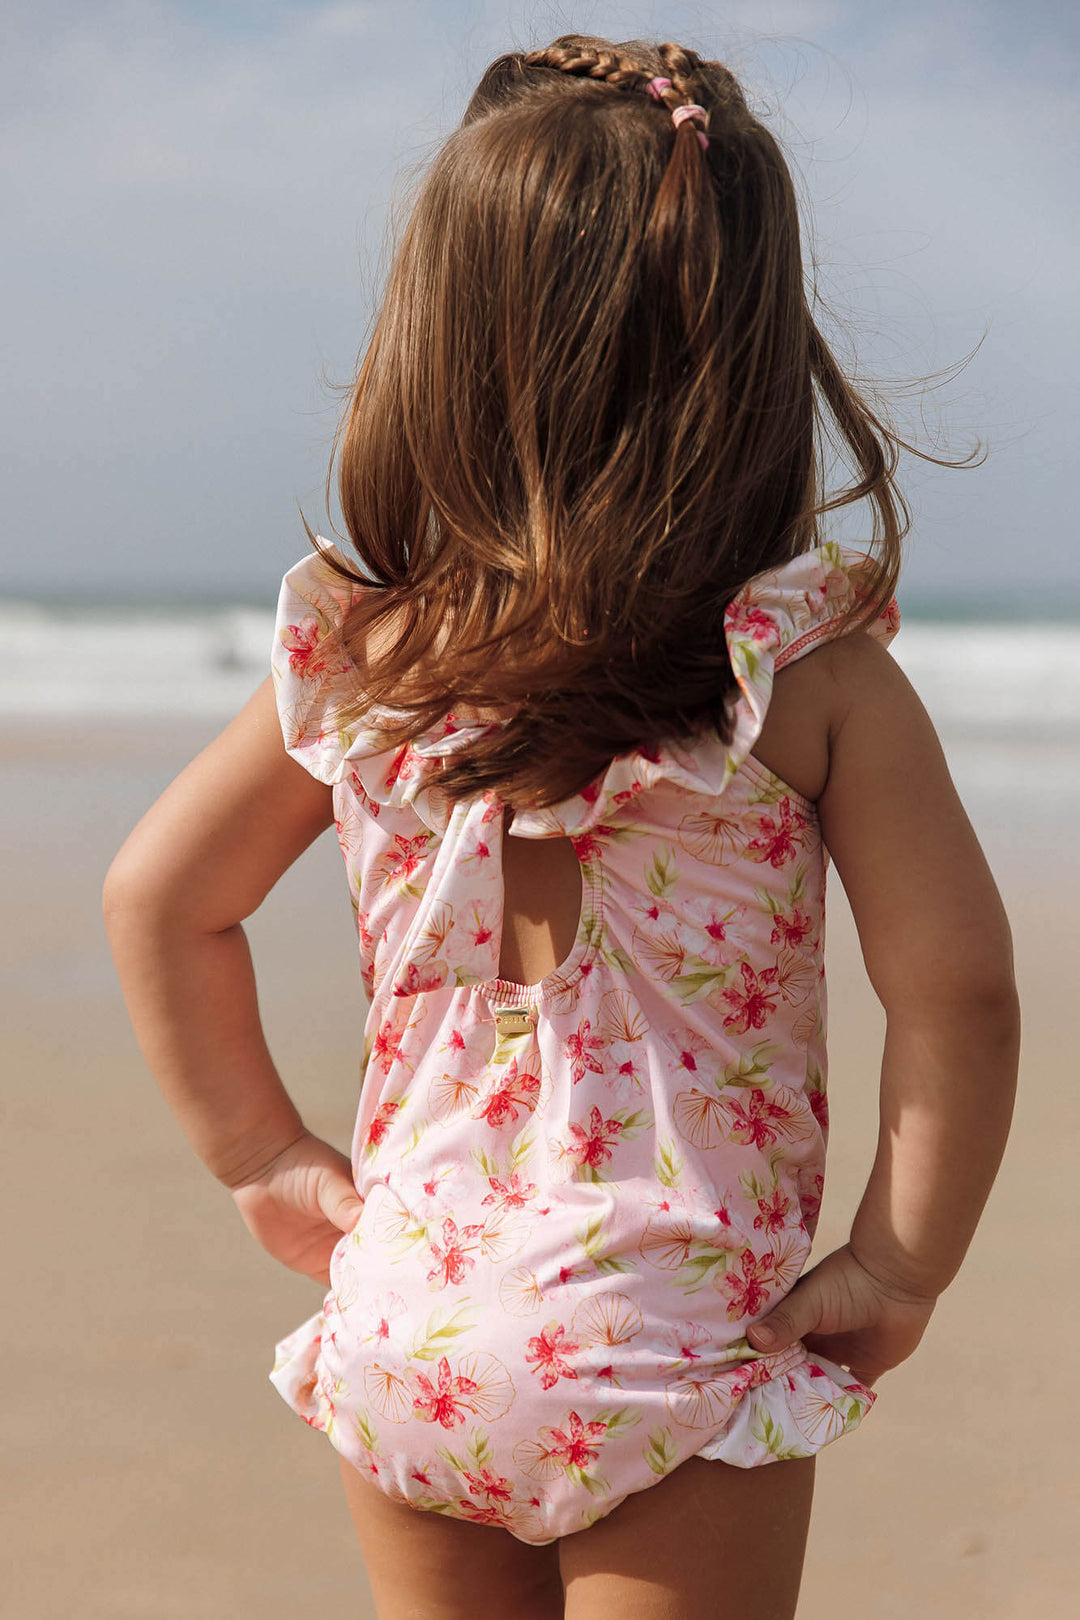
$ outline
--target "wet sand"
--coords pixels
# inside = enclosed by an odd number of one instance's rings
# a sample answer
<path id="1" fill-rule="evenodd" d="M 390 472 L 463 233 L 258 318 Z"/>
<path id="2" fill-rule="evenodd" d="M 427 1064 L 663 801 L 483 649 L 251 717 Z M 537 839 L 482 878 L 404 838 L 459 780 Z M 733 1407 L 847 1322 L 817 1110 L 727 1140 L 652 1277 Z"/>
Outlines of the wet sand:
<path id="1" fill-rule="evenodd" d="M 205 723 L 62 729 L 7 722 L 0 731 L 5 826 L 1 1012 L 6 1038 L 3 1120 L 8 1165 L 0 1187 L 6 1283 L 2 1488 L 10 1536 L 0 1573 L 3 1620 L 170 1620 L 295 1619 L 319 1608 L 360 1619 L 372 1612 L 330 1445 L 290 1412 L 267 1381 L 275 1341 L 319 1306 L 318 1287 L 277 1267 L 248 1237 L 228 1198 L 191 1154 L 143 1066 L 123 1013 L 100 922 L 97 893 L 110 857 L 139 813 L 217 727 Z M 1077 804 L 1060 803 L 1038 839 L 1020 845 L 1015 826 L 997 813 L 993 784 L 970 769 L 974 814 L 1012 916 L 1026 1023 L 1019 1111 L 1004 1166 L 964 1269 L 941 1303 L 916 1357 L 879 1383 L 879 1400 L 860 1431 L 822 1453 L 799 1620 L 907 1620 L 913 1613 L 948 1620 L 1062 1620 L 1076 1611 L 1075 1349 L 1074 1170 L 1080 1122 L 1075 1054 L 1076 948 L 1063 882 L 1076 892 L 1077 856 L 1063 842 Z M 335 846 L 325 837 L 295 866 L 249 926 L 270 1045 L 309 1126 L 346 1150 L 356 1097 L 363 1008 L 355 967 L 352 920 Z M 864 974 L 839 884 L 830 896 L 831 1099 L 833 1124 L 826 1196 L 814 1259 L 843 1240 L 873 1154 L 882 1018 Z M 1050 853 L 1056 824 L 1069 866 L 1056 871 Z"/>

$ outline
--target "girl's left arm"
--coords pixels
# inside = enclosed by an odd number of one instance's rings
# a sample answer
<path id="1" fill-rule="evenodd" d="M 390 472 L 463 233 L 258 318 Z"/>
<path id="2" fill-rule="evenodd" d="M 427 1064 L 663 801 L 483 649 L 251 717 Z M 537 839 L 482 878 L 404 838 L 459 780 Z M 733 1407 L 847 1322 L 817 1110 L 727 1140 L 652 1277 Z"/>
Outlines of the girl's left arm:
<path id="1" fill-rule="evenodd" d="M 255 980 L 242 920 L 253 912 L 283 873 L 333 820 L 332 791 L 285 753 L 270 677 L 235 719 L 176 779 L 140 821 L 115 858 L 105 881 L 103 900 L 107 931 L 128 1010 L 142 1053 L 194 1150 L 216 1177 L 233 1191 L 265 1187 L 288 1168 L 293 1182 L 292 1213 L 282 1229 L 281 1190 L 277 1187 L 272 1242 L 250 1216 L 251 1193 L 236 1199 L 251 1229 L 286 1265 L 324 1279 L 332 1226 L 346 1231 L 360 1209 L 344 1155 L 310 1137 L 273 1064 L 259 1019 Z"/>

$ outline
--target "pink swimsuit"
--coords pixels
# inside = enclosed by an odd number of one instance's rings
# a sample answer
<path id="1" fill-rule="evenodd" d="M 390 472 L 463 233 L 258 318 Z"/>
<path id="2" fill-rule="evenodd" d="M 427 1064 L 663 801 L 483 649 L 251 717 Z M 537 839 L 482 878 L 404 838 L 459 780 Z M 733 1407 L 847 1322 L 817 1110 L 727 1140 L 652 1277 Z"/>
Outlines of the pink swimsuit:
<path id="1" fill-rule="evenodd" d="M 336 826 L 357 911 L 362 977 L 369 996 L 363 1084 L 351 1157 L 364 1214 L 336 1248 L 323 1309 L 279 1343 L 272 1381 L 291 1406 L 392 1497 L 543 1543 L 585 1527 L 695 1454 L 745 1467 L 811 1454 L 858 1423 L 875 1397 L 847 1372 L 797 1345 L 773 1356 L 752 1349 L 745 1328 L 792 1288 L 806 1262 L 821 1201 L 827 1126 L 823 930 L 826 857 L 814 807 L 750 755 L 769 702 L 774 671 L 833 635 L 859 584 L 860 556 L 829 543 L 749 582 L 728 609 L 725 632 L 740 690 L 731 745 L 715 738 L 621 755 L 580 794 L 548 810 L 516 813 L 511 836 L 570 837 L 582 869 L 583 905 L 576 942 L 558 969 L 532 987 L 499 980 L 503 806 L 489 793 L 450 809 L 438 786 L 439 760 L 477 732 L 451 719 L 400 751 L 387 751 L 376 728 L 335 729 L 331 706 L 353 677 L 331 637 L 354 595 L 315 555 L 284 577 L 272 665 L 286 747 L 317 778 L 334 786 Z M 899 625 L 893 603 L 871 628 L 886 643 Z"/>

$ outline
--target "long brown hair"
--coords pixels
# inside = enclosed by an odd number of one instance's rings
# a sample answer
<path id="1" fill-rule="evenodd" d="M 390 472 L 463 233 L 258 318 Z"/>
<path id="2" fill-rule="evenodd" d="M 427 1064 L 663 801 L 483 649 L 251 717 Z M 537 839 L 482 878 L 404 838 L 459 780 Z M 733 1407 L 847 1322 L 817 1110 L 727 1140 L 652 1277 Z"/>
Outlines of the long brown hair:
<path id="1" fill-rule="evenodd" d="M 485 72 L 463 118 L 425 174 L 390 271 L 385 296 L 335 441 L 342 515 L 366 585 L 343 628 L 359 684 L 340 721 L 360 720 L 373 703 L 403 711 L 386 736 L 397 747 L 462 707 L 511 716 L 447 762 L 441 783 L 451 800 L 491 788 L 512 808 L 549 806 L 582 789 L 617 753 L 714 728 L 727 741 L 734 684 L 723 633 L 724 608 L 749 578 L 818 544 L 823 513 L 865 498 L 873 511 L 873 565 L 856 620 L 869 619 L 895 589 L 909 514 L 894 477 L 902 441 L 842 373 L 807 306 L 795 191 L 782 152 L 726 68 L 677 45 L 565 35 L 543 50 L 500 56 Z M 839 444 L 857 476 L 828 502 L 822 498 L 825 444 Z M 673 123 L 672 109 L 690 102 L 707 111 L 707 151 L 692 120 Z"/>

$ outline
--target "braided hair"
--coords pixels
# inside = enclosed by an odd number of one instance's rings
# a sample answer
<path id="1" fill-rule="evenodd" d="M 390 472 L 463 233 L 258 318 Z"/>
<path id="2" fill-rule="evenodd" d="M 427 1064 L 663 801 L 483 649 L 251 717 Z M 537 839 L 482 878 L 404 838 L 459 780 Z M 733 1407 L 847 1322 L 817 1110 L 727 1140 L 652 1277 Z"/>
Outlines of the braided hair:
<path id="1" fill-rule="evenodd" d="M 863 497 L 873 503 L 879 564 L 859 616 L 869 618 L 895 586 L 907 513 L 893 480 L 898 440 L 844 377 L 816 327 L 806 298 L 795 187 L 778 142 L 754 115 L 730 70 L 680 45 L 564 35 L 543 49 L 509 52 L 492 62 L 420 185 L 335 445 L 342 517 L 364 570 L 343 639 L 360 681 L 342 724 L 376 706 L 403 714 L 387 743 L 402 744 L 458 708 L 511 710 L 510 721 L 449 758 L 440 785 L 451 800 L 489 789 L 513 807 L 551 805 L 580 790 L 618 753 L 713 728 L 726 739 L 735 684 L 723 632 L 724 608 L 747 580 L 818 543 L 820 514 Z M 824 501 L 818 450 L 837 438 L 850 451 L 857 482 Z M 383 642 L 376 668 L 367 662 L 368 633 Z"/>

